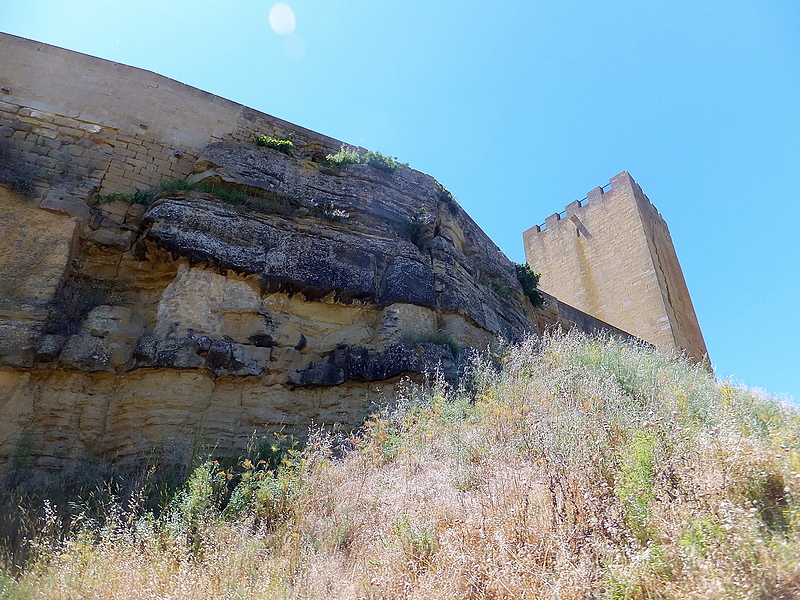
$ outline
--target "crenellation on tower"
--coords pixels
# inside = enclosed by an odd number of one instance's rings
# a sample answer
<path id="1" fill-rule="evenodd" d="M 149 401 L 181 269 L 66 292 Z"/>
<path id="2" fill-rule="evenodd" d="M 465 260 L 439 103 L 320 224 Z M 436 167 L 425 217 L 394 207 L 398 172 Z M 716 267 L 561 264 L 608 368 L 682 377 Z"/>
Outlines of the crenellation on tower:
<path id="1" fill-rule="evenodd" d="M 568 204 L 563 211 L 547 217 L 544 224 L 532 227 L 523 233 L 526 259 L 534 270 L 542 273 L 540 284 L 541 289 L 576 308 L 657 346 L 660 350 L 684 352 L 695 361 L 705 361 L 707 352 L 678 259 L 665 221 L 628 172 L 622 172 L 611 179 L 606 186 L 594 188 L 585 198 Z"/>

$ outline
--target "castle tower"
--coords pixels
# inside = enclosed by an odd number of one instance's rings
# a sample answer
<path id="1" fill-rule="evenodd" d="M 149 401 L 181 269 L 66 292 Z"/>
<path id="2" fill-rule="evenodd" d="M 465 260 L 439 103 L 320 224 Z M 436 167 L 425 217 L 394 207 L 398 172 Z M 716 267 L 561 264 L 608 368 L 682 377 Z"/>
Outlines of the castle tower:
<path id="1" fill-rule="evenodd" d="M 523 233 L 526 260 L 534 271 L 541 272 L 540 288 L 563 302 L 651 343 L 663 351 L 683 351 L 695 361 L 702 361 L 708 353 L 666 223 L 641 189 L 626 171 L 610 179 L 610 184 L 590 191 L 586 199 L 570 203 L 564 211 L 548 217 L 543 225 L 533 227 Z"/>

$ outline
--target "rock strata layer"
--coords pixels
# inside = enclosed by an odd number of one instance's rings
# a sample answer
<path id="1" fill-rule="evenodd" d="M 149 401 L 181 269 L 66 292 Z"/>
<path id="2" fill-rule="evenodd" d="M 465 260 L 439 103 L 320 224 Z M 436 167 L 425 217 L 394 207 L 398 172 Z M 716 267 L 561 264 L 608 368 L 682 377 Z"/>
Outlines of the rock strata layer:
<path id="1" fill-rule="evenodd" d="M 453 378 L 459 353 L 468 348 L 485 349 L 501 338 L 514 341 L 531 331 L 534 312 L 516 280 L 514 267 L 435 179 L 405 167 L 389 172 L 361 164 L 336 168 L 307 157 L 293 157 L 248 143 L 212 142 L 198 159 L 187 190 L 162 193 L 147 207 L 122 201 L 89 206 L 89 218 L 68 217 L 32 206 L 30 201 L 3 187 L 5 221 L 18 228 L 4 270 L 18 260 L 29 273 L 5 293 L 0 340 L 0 423 L 0 453 L 9 458 L 24 440 L 40 468 L 90 460 L 136 461 L 155 449 L 176 462 L 185 461 L 199 446 L 235 453 L 249 436 L 278 430 L 302 436 L 312 423 L 348 430 L 359 425 L 369 407 L 394 389 L 403 376 L 419 377 L 436 370 Z M 244 202 L 230 203 L 230 191 L 247 194 Z"/>

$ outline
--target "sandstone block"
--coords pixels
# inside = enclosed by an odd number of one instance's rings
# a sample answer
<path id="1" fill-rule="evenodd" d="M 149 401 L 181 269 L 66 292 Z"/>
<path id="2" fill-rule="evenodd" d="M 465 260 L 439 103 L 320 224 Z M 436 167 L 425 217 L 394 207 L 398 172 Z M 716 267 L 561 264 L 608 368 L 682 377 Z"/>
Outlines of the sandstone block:
<path id="1" fill-rule="evenodd" d="M 217 372 L 221 372 L 222 370 L 227 368 L 231 360 L 233 351 L 231 343 L 226 340 L 211 340 L 207 338 L 208 340 L 208 348 L 206 358 L 206 367 L 210 370 Z"/>
<path id="2" fill-rule="evenodd" d="M 21 367 L 28 367 L 33 365 L 35 354 L 37 349 L 39 334 L 36 328 L 37 323 L 32 323 L 24 317 L 20 319 L 8 318 L 7 313 L 0 323 L 0 366 Z"/>
<path id="3" fill-rule="evenodd" d="M 392 345 L 403 341 L 428 335 L 436 332 L 438 328 L 437 323 L 437 314 L 433 310 L 415 305 L 396 303 L 382 310 L 382 316 L 378 331 L 378 340 L 385 345 Z"/>
<path id="4" fill-rule="evenodd" d="M 140 367 L 151 367 L 155 365 L 158 349 L 158 339 L 154 336 L 146 334 L 139 339 L 134 348 L 133 357 L 135 366 Z"/>
<path id="5" fill-rule="evenodd" d="M 231 344 L 231 357 L 228 368 L 231 373 L 238 375 L 258 375 L 269 369 L 270 363 L 271 349 L 242 344 Z"/>
<path id="6" fill-rule="evenodd" d="M 89 206 L 82 199 L 62 190 L 57 189 L 53 189 L 43 198 L 39 204 L 40 208 L 64 214 L 69 216 L 76 217 L 82 220 L 88 220 L 91 213 Z"/>
<path id="7" fill-rule="evenodd" d="M 69 137 L 79 139 L 85 135 L 85 132 L 79 129 L 69 127 L 65 127 L 61 126 L 57 130 L 59 134 L 64 137 Z"/>
<path id="8" fill-rule="evenodd" d="M 20 108 L 19 105 L 7 102 L 0 101 L 0 111 L 10 114 L 17 114 Z"/>
<path id="9" fill-rule="evenodd" d="M 113 223 L 111 226 L 102 226 L 89 234 L 85 239 L 94 243 L 119 249 L 124 251 L 130 248 L 136 235 L 135 232 L 128 229 L 123 229 Z"/>
<path id="10" fill-rule="evenodd" d="M 434 274 L 430 266 L 418 261 L 411 260 L 403 257 L 397 257 L 385 272 L 376 300 L 378 304 L 387 305 L 399 302 L 417 304 L 422 306 L 435 307 L 436 303 L 435 283 Z"/>
<path id="11" fill-rule="evenodd" d="M 285 372 L 302 370 L 310 360 L 293 347 L 275 347 L 271 353 L 271 359 L 270 370 L 274 372 Z"/>
<path id="12" fill-rule="evenodd" d="M 38 121 L 46 123 L 53 123 L 55 119 L 54 115 L 46 113 L 36 110 L 29 108 L 24 107 L 19 109 L 17 114 L 21 117 L 26 117 L 32 120 Z"/>
<path id="13" fill-rule="evenodd" d="M 30 386 L 31 377 L 29 373 L 2 370 L 0 374 L 0 455 L 11 457 L 17 448 L 27 426 L 30 426 L 34 418 L 33 396 Z"/>

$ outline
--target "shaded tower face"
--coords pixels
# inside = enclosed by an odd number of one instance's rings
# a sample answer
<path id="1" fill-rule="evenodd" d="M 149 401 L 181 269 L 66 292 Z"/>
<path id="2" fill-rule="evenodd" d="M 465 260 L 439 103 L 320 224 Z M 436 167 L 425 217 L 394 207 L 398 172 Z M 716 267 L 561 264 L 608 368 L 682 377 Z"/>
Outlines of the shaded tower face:
<path id="1" fill-rule="evenodd" d="M 627 172 L 623 172 L 611 179 L 609 185 L 590 191 L 585 200 L 571 203 L 564 212 L 549 216 L 543 226 L 535 226 L 523 233 L 526 259 L 534 271 L 541 272 L 540 288 L 568 304 L 655 345 L 662 351 L 683 351 L 695 361 L 705 360 L 707 350 L 666 223 L 656 209 Z"/>

